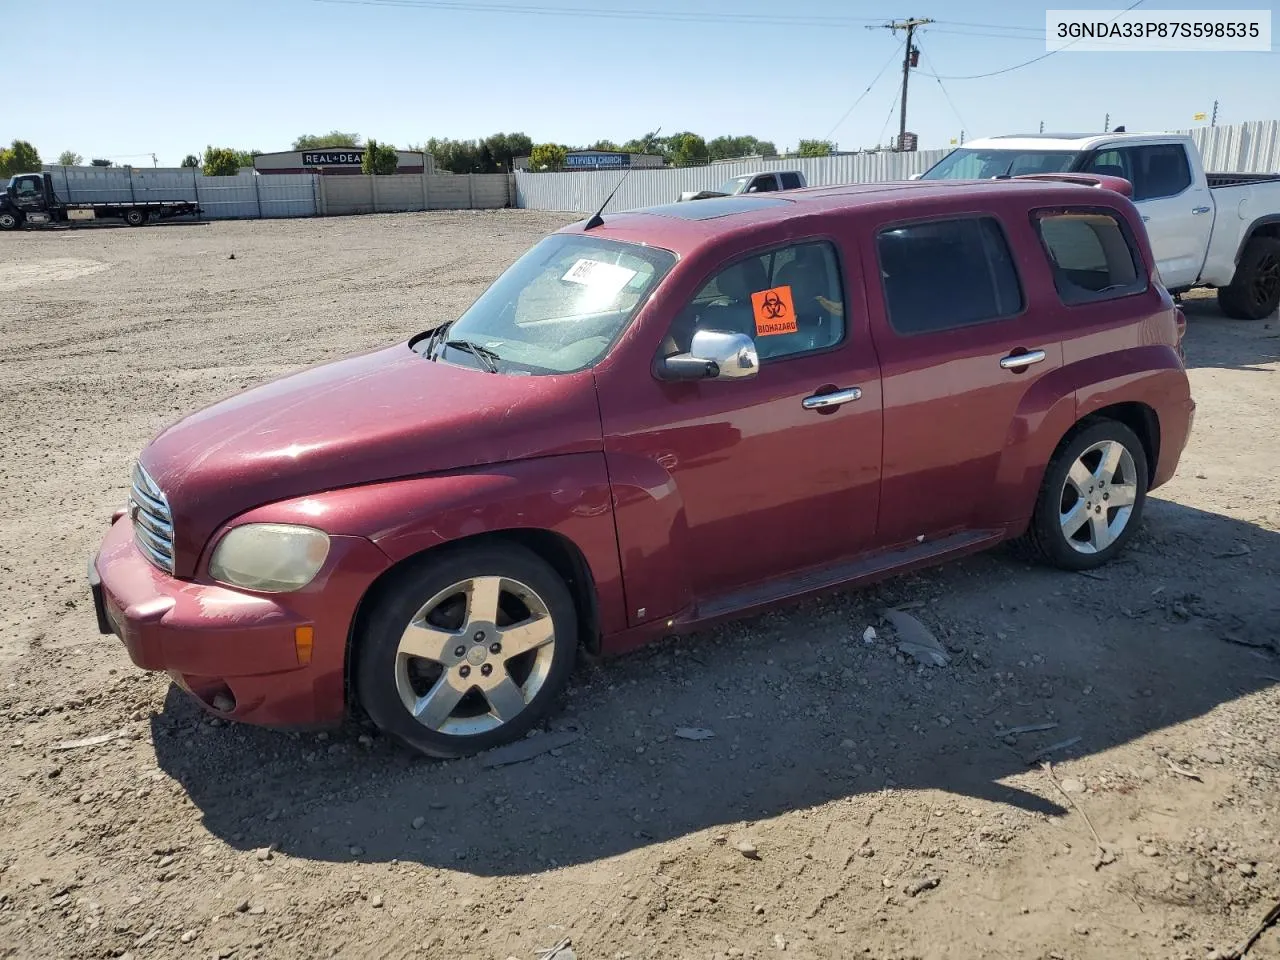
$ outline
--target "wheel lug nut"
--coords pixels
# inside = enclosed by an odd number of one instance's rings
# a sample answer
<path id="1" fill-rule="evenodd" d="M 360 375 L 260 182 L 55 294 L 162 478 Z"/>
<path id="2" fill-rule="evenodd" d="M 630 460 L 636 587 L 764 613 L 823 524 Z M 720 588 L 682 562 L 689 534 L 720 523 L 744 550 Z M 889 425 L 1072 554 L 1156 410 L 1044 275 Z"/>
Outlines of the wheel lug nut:
<path id="1" fill-rule="evenodd" d="M 488 677 L 492 672 L 492 665 L 486 663 L 481 667 L 481 671 L 482 675 Z"/>
<path id="2" fill-rule="evenodd" d="M 477 631 L 474 635 L 474 639 L 477 643 L 485 641 L 485 635 L 484 631 Z"/>
<path id="3" fill-rule="evenodd" d="M 455 656 L 460 657 L 464 656 L 466 651 L 464 647 L 460 646 L 455 648 L 454 652 Z"/>
<path id="4" fill-rule="evenodd" d="M 497 654 L 501 653 L 501 646 L 499 642 L 495 642 L 491 644 L 489 649 L 492 654 Z"/>
<path id="5" fill-rule="evenodd" d="M 460 675 L 464 678 L 468 677 L 471 671 L 469 665 L 463 665 L 460 669 Z"/>

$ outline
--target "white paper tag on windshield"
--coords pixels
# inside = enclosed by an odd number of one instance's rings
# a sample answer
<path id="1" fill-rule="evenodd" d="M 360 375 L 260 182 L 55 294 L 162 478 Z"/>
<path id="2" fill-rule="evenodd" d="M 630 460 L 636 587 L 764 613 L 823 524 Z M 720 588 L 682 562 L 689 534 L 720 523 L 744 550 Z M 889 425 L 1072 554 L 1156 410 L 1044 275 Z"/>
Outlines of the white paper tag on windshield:
<path id="1" fill-rule="evenodd" d="M 595 290 L 612 294 L 620 291 L 636 276 L 637 271 L 616 265 L 584 258 L 578 260 L 562 278 L 563 280 L 588 286 Z"/>

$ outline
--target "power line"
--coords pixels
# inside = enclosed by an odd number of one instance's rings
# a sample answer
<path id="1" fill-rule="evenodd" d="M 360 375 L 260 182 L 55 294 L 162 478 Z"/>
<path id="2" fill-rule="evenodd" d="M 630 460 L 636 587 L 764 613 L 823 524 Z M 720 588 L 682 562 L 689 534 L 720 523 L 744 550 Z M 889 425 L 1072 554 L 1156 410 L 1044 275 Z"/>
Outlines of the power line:
<path id="1" fill-rule="evenodd" d="M 756 14 L 662 12 L 632 8 L 598 9 L 522 3 L 516 4 L 473 2 L 458 0 L 311 0 L 313 2 L 337 5 L 478 13 L 520 14 L 565 17 L 699 23 L 729 23 L 741 25 L 798 26 L 830 29 L 878 22 L 870 18 L 815 16 L 783 16 Z"/>
<path id="2" fill-rule="evenodd" d="M 1024 34 L 1001 33 L 952 29 L 946 28 L 933 28 L 931 32 L 965 37 L 1003 39 L 1026 41 L 1043 42 L 1043 34 L 1030 35 Z"/>
<path id="3" fill-rule="evenodd" d="M 1068 48 L 1078 42 L 1082 38 L 1077 38 L 1062 46 L 1035 58 L 998 70 L 975 75 L 953 76 L 942 76 L 935 74 L 926 74 L 940 80 L 944 79 L 951 80 L 964 80 L 985 78 L 1000 75 L 1020 69 L 1048 58 Z M 1145 0 L 1137 0 L 1109 22 L 1114 23 L 1124 14 L 1134 9 Z"/>
<path id="4" fill-rule="evenodd" d="M 969 27 L 983 29 L 993 29 L 1034 33 L 1038 36 L 1043 36 L 1043 27 L 1021 26 L 1010 24 L 990 24 L 943 20 L 939 20 L 935 22 L 946 26 Z"/>
<path id="5" fill-rule="evenodd" d="M 877 73 L 873 79 L 857 98 L 840 119 L 831 129 L 825 138 L 829 140 L 834 133 L 845 121 L 862 100 L 867 96 L 873 87 L 892 63 L 897 59 L 897 54 L 904 44 L 905 39 L 895 48 L 894 52 Z"/>
<path id="6" fill-rule="evenodd" d="M 896 110 L 901 91 L 898 91 L 895 95 L 894 99 L 891 105 L 884 124 L 880 133 L 877 139 L 877 147 L 883 142 L 885 134 L 892 119 L 894 111 Z"/>
<path id="7" fill-rule="evenodd" d="M 935 78 L 944 97 L 961 125 L 962 137 L 965 130 L 973 131 L 967 124 L 949 95 L 941 79 L 935 75 Z M 921 54 L 922 58 L 928 60 L 927 55 L 922 49 Z"/>

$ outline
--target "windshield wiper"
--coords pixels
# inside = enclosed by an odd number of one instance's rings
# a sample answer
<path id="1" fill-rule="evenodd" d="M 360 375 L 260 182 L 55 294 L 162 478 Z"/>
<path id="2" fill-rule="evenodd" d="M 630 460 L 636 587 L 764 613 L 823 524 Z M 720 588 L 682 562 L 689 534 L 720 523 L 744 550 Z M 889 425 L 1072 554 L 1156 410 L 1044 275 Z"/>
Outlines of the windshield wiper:
<path id="1" fill-rule="evenodd" d="M 431 330 L 427 335 L 421 346 L 421 352 L 424 357 L 433 361 L 437 359 L 434 352 L 440 341 L 452 325 L 454 321 L 449 321 Z"/>
<path id="2" fill-rule="evenodd" d="M 470 353 L 477 358 L 488 372 L 497 374 L 498 370 L 496 362 L 501 359 L 500 355 L 487 347 L 469 340 L 461 339 L 446 339 L 443 345 L 447 348 L 451 348 Z"/>

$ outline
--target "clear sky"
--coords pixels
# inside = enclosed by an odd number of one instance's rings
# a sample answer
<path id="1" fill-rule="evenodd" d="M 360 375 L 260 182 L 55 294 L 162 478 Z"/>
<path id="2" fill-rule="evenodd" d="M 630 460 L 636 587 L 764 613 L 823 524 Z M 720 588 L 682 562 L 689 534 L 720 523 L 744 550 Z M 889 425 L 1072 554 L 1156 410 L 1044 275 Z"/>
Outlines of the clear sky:
<path id="1" fill-rule="evenodd" d="M 6 5 L 5 84 L 0 99 L 0 141 L 30 139 L 49 163 L 64 149 L 143 166 L 154 151 L 163 167 L 212 145 L 268 151 L 288 149 L 296 135 L 342 129 L 402 146 L 438 137 L 479 138 L 501 130 L 578 146 L 604 137 L 620 142 L 652 130 L 754 135 L 786 148 L 801 138 L 833 138 L 846 150 L 884 143 L 898 130 L 895 103 L 901 79 L 900 35 L 862 23 L 912 16 L 939 20 L 917 36 L 924 57 L 910 85 L 908 128 L 919 133 L 921 149 L 946 146 L 952 137 L 1046 130 L 1101 130 L 1106 115 L 1129 130 L 1185 128 L 1219 99 L 1219 123 L 1278 118 L 1280 60 L 1274 53 L 1063 53 L 996 77 L 938 81 L 926 75 L 965 76 L 997 70 L 1044 54 L 1044 6 L 1008 0 L 496 0 L 132 0 L 64 0 Z M 1221 8 L 1225 1 L 1145 0 L 1142 9 Z M 850 113 L 848 109 L 887 64 L 873 87 Z M 1260 0 L 1240 0 L 1228 6 L 1263 8 Z M 1094 0 L 1076 7 L 1124 7 Z"/>

